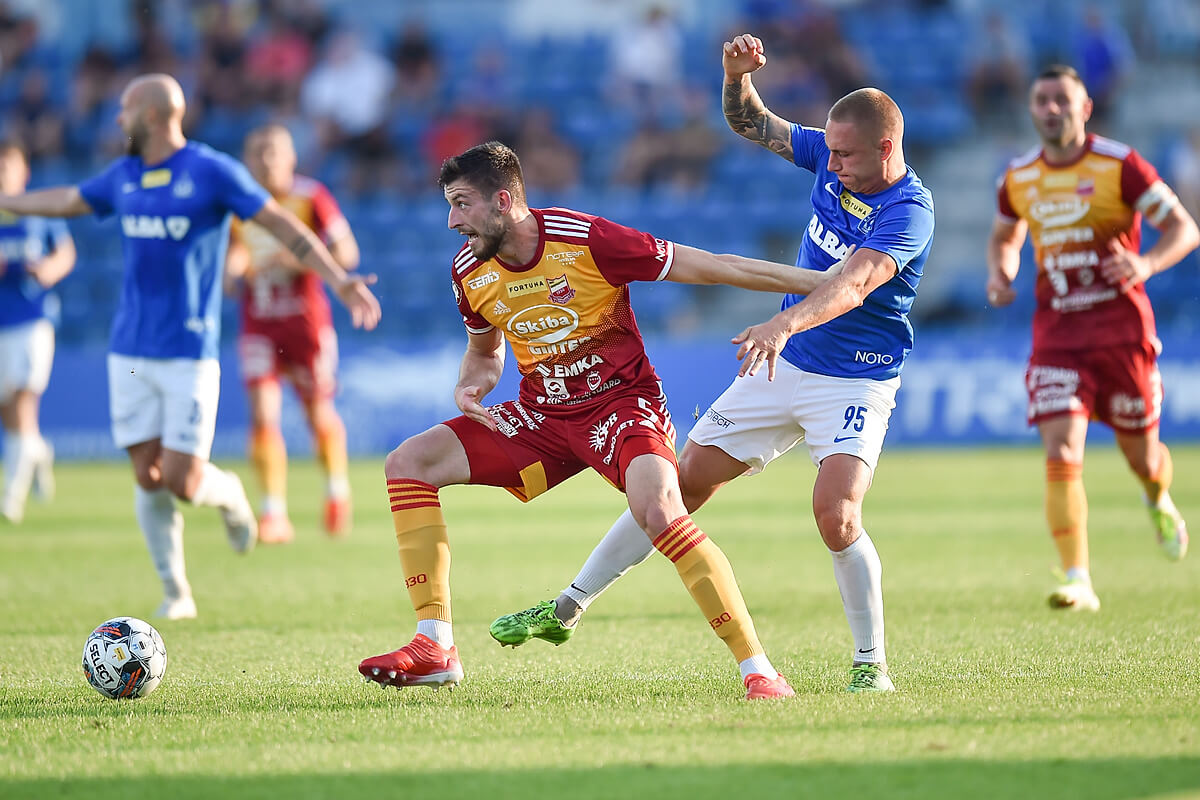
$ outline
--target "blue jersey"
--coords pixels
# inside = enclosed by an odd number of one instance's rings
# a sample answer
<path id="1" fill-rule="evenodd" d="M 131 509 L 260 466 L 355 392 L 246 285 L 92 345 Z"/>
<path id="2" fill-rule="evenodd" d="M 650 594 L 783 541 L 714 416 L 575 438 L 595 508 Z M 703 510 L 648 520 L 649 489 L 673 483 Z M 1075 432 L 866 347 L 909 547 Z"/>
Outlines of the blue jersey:
<path id="1" fill-rule="evenodd" d="M 112 327 L 110 350 L 117 354 L 154 358 L 215 358 L 218 354 L 222 281 L 231 213 L 246 219 L 257 214 L 269 197 L 238 161 L 205 145 L 190 142 L 163 162 L 148 167 L 139 157 L 127 156 L 115 161 L 104 172 L 78 185 L 80 192 L 98 217 L 119 214 L 122 232 L 125 267 L 119 306 Z"/>
<path id="2" fill-rule="evenodd" d="M 46 257 L 70 240 L 68 228 L 63 220 L 34 217 L 17 217 L 0 211 L 0 260 L 2 264 L 0 278 L 0 328 L 7 328 L 43 318 L 57 317 L 57 297 L 42 287 L 27 271 L 27 267 Z"/>
<path id="3" fill-rule="evenodd" d="M 843 257 L 851 245 L 884 253 L 893 258 L 899 271 L 893 278 L 869 294 L 862 305 L 830 321 L 791 337 L 780 355 L 793 365 L 806 371 L 834 377 L 887 379 L 898 375 L 915 339 L 908 317 L 931 245 L 934 226 L 933 197 L 910 168 L 902 180 L 885 190 L 871 195 L 850 193 L 828 169 L 829 150 L 825 143 L 824 130 L 793 125 L 791 137 L 795 163 L 817 175 L 811 194 L 813 214 L 797 259 L 797 266 L 824 271 Z M 801 295 L 788 294 L 781 305 L 785 309 L 801 301 Z"/>

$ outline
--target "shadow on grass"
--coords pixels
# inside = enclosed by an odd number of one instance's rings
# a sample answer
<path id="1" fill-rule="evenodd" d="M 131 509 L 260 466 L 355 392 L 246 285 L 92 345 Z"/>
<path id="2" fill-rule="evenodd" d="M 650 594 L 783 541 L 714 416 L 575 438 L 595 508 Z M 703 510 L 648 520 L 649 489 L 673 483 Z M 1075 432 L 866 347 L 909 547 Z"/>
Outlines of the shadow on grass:
<path id="1" fill-rule="evenodd" d="M 579 800 L 620 797 L 701 798 L 812 798 L 857 797 L 910 798 L 964 797 L 978 798 L 1123 800 L 1156 796 L 1200 797 L 1200 758 L 1021 761 L 942 760 L 935 757 L 921 762 L 780 764 L 758 765 L 734 764 L 706 768 L 669 766 L 653 763 L 547 772 L 545 760 L 529 770 L 390 772 L 247 776 L 243 777 L 111 775 L 101 780 L 129 797 L 169 796 L 174 800 L 197 798 L 254 798 L 399 797 L 492 800 L 508 798 L 567 798 Z M 7 798 L 95 798 L 97 778 L 0 780 L 0 796 Z"/>

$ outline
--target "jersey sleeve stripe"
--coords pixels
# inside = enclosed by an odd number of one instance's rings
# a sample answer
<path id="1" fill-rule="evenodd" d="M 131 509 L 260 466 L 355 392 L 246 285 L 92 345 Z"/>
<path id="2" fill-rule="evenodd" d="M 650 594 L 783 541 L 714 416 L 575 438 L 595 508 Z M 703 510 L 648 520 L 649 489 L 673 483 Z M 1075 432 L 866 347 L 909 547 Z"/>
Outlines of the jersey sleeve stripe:
<path id="1" fill-rule="evenodd" d="M 1178 203 L 1178 199 L 1175 193 L 1161 180 L 1156 182 L 1139 197 L 1135 204 L 1135 209 L 1146 215 L 1147 220 L 1153 224 L 1161 223 Z"/>
<path id="2" fill-rule="evenodd" d="M 1132 151 L 1131 147 L 1120 142 L 1100 136 L 1094 136 L 1092 143 L 1092 151 L 1098 154 L 1112 157 L 1121 160 L 1127 157 Z"/>
<path id="3" fill-rule="evenodd" d="M 674 250 L 674 243 L 668 240 L 665 241 L 666 247 L 666 256 L 663 268 L 655 279 L 655 281 L 661 281 L 667 276 L 673 264 Z"/>
<path id="4" fill-rule="evenodd" d="M 543 219 L 548 223 L 552 223 L 559 226 L 566 227 L 575 227 L 584 230 L 590 229 L 591 225 L 590 221 L 552 214 L 544 214 Z"/>
<path id="5" fill-rule="evenodd" d="M 481 328 L 472 327 L 470 324 L 463 324 L 467 331 L 473 334 L 483 334 L 493 330 L 495 326 L 490 324 L 485 327 Z"/>
<path id="6" fill-rule="evenodd" d="M 461 252 L 454 262 L 455 272 L 460 276 L 464 274 L 477 263 L 475 258 L 469 249 Z"/>
<path id="7" fill-rule="evenodd" d="M 547 224 L 545 230 L 546 234 L 550 235 L 574 238 L 588 239 L 590 235 L 588 231 L 582 231 L 571 229 L 559 229 Z"/>

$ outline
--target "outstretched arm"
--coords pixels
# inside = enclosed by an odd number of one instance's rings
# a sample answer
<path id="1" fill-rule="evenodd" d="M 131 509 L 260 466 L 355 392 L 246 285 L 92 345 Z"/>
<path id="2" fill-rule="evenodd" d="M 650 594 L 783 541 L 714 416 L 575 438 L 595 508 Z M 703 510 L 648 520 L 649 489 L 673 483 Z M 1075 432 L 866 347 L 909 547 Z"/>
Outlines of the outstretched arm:
<path id="1" fill-rule="evenodd" d="M 44 288 L 50 288 L 69 274 L 75 266 L 77 253 L 73 240 L 65 236 L 61 241 L 57 242 L 55 249 L 49 254 L 35 264 L 31 265 L 26 269 L 39 285 Z"/>
<path id="2" fill-rule="evenodd" d="M 482 401 L 499 381 L 503 371 L 505 356 L 505 345 L 503 335 L 499 329 L 494 328 L 482 334 L 469 333 L 468 346 L 461 363 L 459 379 L 454 392 L 455 402 L 464 415 L 492 430 L 498 429 L 495 421 L 487 412 Z"/>
<path id="3" fill-rule="evenodd" d="M 809 294 L 829 280 L 835 269 L 825 272 L 729 254 L 716 255 L 700 249 L 674 244 L 674 261 L 665 279 L 675 282 L 704 285 L 720 284 L 753 290 L 781 293 Z"/>
<path id="4" fill-rule="evenodd" d="M 354 326 L 373 329 L 379 321 L 381 311 L 378 301 L 367 286 L 375 282 L 376 275 L 351 276 L 339 265 L 313 232 L 289 211 L 270 197 L 260 211 L 253 217 L 253 221 L 265 228 L 289 250 L 296 259 L 322 277 L 331 287 L 350 312 Z"/>
<path id="5" fill-rule="evenodd" d="M 829 321 L 861 305 L 869 294 L 897 274 L 898 266 L 891 256 L 876 250 L 860 247 L 847 261 L 843 270 L 811 293 L 800 302 L 776 314 L 771 320 L 748 328 L 731 340 L 740 346 L 737 353 L 738 360 L 744 360 L 739 375 L 755 374 L 764 362 L 768 367 L 768 378 L 773 381 L 777 357 L 791 336 Z"/>
<path id="6" fill-rule="evenodd" d="M 17 195 L 0 195 L 0 210 L 23 216 L 62 217 L 74 217 L 91 213 L 92 209 L 76 186 L 64 186 L 38 190 Z"/>
<path id="7" fill-rule="evenodd" d="M 743 34 L 724 44 L 722 61 L 725 73 L 722 95 L 722 103 L 725 119 L 734 132 L 790 161 L 794 160 L 791 139 L 792 124 L 767 109 L 751 80 L 750 74 L 766 64 L 762 41 L 749 34 Z"/>
<path id="8" fill-rule="evenodd" d="M 1023 219 L 1012 220 L 1004 216 L 997 215 L 994 221 L 987 248 L 987 260 L 988 276 L 986 288 L 989 303 L 997 308 L 1011 304 L 1017 295 L 1012 284 L 1019 270 L 1020 264 L 1020 249 L 1026 238 L 1028 226 Z"/>

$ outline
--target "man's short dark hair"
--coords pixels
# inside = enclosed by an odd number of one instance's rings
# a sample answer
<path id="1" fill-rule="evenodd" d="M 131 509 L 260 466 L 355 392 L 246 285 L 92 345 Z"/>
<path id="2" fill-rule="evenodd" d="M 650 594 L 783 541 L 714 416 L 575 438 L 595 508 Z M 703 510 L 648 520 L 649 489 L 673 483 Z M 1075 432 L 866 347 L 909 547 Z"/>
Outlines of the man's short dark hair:
<path id="1" fill-rule="evenodd" d="M 443 190 L 450 184 L 462 180 L 478 190 L 486 197 L 490 197 L 502 189 L 509 191 L 515 202 L 522 204 L 526 202 L 523 176 L 519 158 L 511 148 L 497 141 L 491 141 L 471 148 L 459 155 L 448 158 L 442 164 L 437 182 Z"/>
<path id="2" fill-rule="evenodd" d="M 1077 70 L 1069 65 L 1061 64 L 1051 64 L 1042 69 L 1037 75 L 1035 80 L 1049 79 L 1070 78 L 1077 82 L 1086 89 L 1086 85 Z"/>

